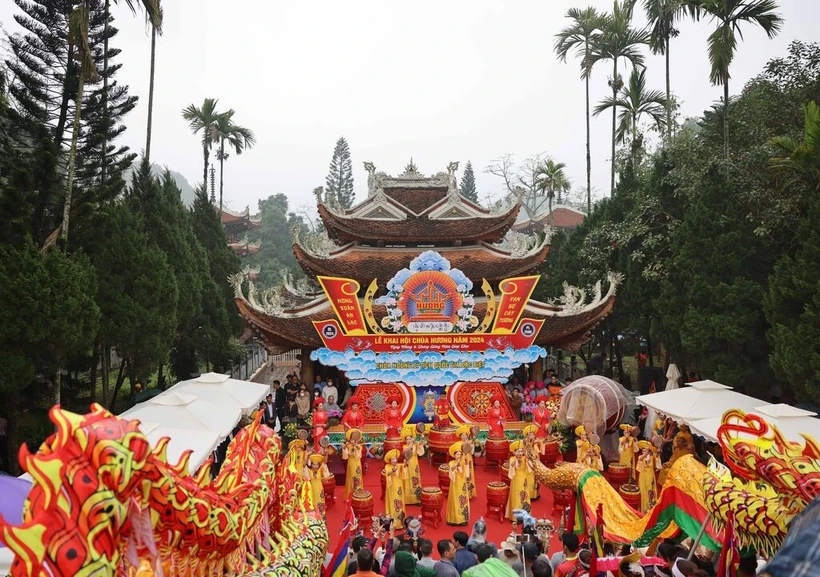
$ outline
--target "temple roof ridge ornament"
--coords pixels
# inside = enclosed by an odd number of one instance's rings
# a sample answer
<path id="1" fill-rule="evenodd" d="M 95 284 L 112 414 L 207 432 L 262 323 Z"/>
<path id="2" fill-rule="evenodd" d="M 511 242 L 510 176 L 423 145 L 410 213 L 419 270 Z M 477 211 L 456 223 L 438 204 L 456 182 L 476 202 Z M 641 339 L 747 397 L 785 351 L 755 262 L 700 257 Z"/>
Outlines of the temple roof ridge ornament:
<path id="1" fill-rule="evenodd" d="M 282 268 L 280 272 L 284 289 L 296 297 L 312 299 L 322 294 L 321 287 L 308 277 L 300 277 L 294 280 L 292 273 L 287 269 Z"/>
<path id="2" fill-rule="evenodd" d="M 576 287 L 564 281 L 563 285 L 563 294 L 559 297 L 547 300 L 546 304 L 558 309 L 554 314 L 558 316 L 576 316 L 594 310 L 616 295 L 618 285 L 623 281 L 623 276 L 619 273 L 611 271 L 606 275 L 609 286 L 607 293 L 603 295 L 602 280 L 597 281 L 592 287 L 593 295 L 592 299 L 587 303 L 587 289 Z"/>
<path id="3" fill-rule="evenodd" d="M 317 257 L 327 258 L 334 252 L 339 250 L 344 247 L 339 245 L 328 236 L 327 231 L 323 229 L 319 231 L 310 231 L 304 234 L 303 241 L 297 243 L 310 254 Z"/>
<path id="4" fill-rule="evenodd" d="M 507 252 L 513 258 L 522 258 L 534 255 L 541 251 L 545 245 L 549 245 L 552 237 L 554 233 L 553 229 L 545 227 L 544 234 L 531 234 L 521 233 L 509 230 L 501 242 L 491 245 Z"/>
<path id="5" fill-rule="evenodd" d="M 410 188 L 427 189 L 433 188 L 450 190 L 450 174 L 448 165 L 448 172 L 442 172 L 429 176 L 420 173 L 412 158 L 405 167 L 403 173 L 397 176 L 392 176 L 383 172 L 377 172 L 375 164 L 369 161 L 364 161 L 364 167 L 368 174 L 368 198 L 374 196 L 379 189 L 401 188 L 406 189 Z M 449 163 L 454 164 L 457 170 L 458 163 Z"/>

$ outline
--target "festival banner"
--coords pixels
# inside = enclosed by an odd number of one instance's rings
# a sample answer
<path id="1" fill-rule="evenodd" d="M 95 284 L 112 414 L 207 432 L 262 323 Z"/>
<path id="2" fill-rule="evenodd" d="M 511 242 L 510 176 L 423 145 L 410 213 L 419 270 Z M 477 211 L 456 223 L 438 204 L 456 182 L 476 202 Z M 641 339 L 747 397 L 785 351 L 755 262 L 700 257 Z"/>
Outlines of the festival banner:
<path id="1" fill-rule="evenodd" d="M 311 353 L 311 359 L 343 371 L 352 382 L 403 383 L 413 386 L 443 386 L 462 381 L 483 382 L 503 382 L 515 368 L 546 356 L 546 350 L 534 344 L 544 319 L 520 319 L 539 276 L 517 277 L 500 281 L 502 294 L 498 308 L 491 286 L 486 281 L 482 284 L 486 305 L 483 321 L 474 312 L 476 301 L 472 293 L 473 283 L 461 270 L 452 268 L 448 260 L 435 251 L 425 251 L 411 261 L 409 267 L 399 271 L 386 283 L 387 293 L 374 299 L 379 284 L 374 281 L 366 291 L 361 306 L 358 297 L 359 283 L 352 279 L 329 277 L 318 278 L 338 318 L 318 321 L 313 323 L 325 346 Z"/>
<path id="2" fill-rule="evenodd" d="M 346 333 L 354 335 L 367 333 L 365 322 L 357 295 L 360 288 L 359 283 L 352 279 L 319 276 L 317 278 L 334 310 Z"/>
<path id="3" fill-rule="evenodd" d="M 502 280 L 499 284 L 501 296 L 492 330 L 493 333 L 512 333 L 521 316 L 525 305 L 528 301 L 540 277 L 536 276 L 519 277 Z"/>

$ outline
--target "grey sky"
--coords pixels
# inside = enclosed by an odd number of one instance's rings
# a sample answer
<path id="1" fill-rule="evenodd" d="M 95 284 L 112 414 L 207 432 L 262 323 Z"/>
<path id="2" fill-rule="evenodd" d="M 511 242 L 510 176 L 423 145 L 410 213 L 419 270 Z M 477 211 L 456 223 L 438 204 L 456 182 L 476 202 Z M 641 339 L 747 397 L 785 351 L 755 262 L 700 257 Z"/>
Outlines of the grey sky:
<path id="1" fill-rule="evenodd" d="M 165 2 L 165 33 L 158 41 L 152 160 L 181 172 L 194 184 L 201 178 L 201 147 L 180 116 L 181 108 L 209 97 L 219 98 L 220 107 L 237 109 L 236 121 L 256 131 L 257 147 L 226 162 L 225 199 L 236 210 L 274 193 L 286 193 L 293 209 L 312 202 L 311 189 L 324 183 L 335 141 L 342 134 L 350 141 L 358 201 L 366 196 L 366 177 L 361 161 L 369 160 L 390 174 L 398 174 L 412 155 L 423 173 L 443 171 L 450 160 L 473 161 L 480 197 L 502 192 L 501 181 L 483 172 L 490 159 L 508 151 L 520 159 L 542 151 L 567 164 L 573 187 L 584 185 L 584 89 L 577 60 L 559 63 L 552 50 L 554 35 L 569 22 L 563 17 L 568 7 L 592 5 L 601 10 L 611 9 L 611 0 L 417 1 L 413 3 L 357 0 L 297 2 L 250 0 L 169 0 Z M 818 41 L 820 10 L 817 0 L 781 0 L 781 12 L 786 21 L 779 37 L 770 42 L 760 30 L 748 28 L 731 68 L 733 94 L 772 57 L 783 55 L 790 40 Z M 707 21 L 680 24 L 681 36 L 672 42 L 672 88 L 682 102 L 682 116 L 698 115 L 722 94 L 722 88 L 709 85 L 706 39 L 713 26 Z M 141 101 L 128 118 L 124 142 L 139 152 L 144 147 L 150 44 L 141 16 L 133 18 L 122 1 L 115 11 L 121 31 L 115 42 L 122 50 L 120 79 Z M 600 194 L 609 191 L 609 119 L 603 115 L 592 122 L 593 187 Z M 606 94 L 610 64 L 595 68 L 590 91 L 595 102 Z M 648 56 L 648 88 L 664 89 L 663 58 Z M 17 29 L 10 16 L 18 9 L 10 0 L 0 3 L 0 19 L 10 32 Z M 636 25 L 644 25 L 643 15 L 638 11 Z"/>

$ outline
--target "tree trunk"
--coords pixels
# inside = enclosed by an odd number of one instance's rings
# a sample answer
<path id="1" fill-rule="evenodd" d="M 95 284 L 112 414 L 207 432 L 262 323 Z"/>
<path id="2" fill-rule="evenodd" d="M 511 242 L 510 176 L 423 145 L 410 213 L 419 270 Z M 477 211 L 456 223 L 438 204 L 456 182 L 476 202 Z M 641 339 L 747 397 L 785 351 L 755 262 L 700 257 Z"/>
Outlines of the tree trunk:
<path id="1" fill-rule="evenodd" d="M 621 350 L 619 340 L 616 335 L 613 335 L 614 348 L 616 363 L 617 368 L 619 377 L 617 381 L 624 385 L 629 385 L 628 389 L 632 389 L 631 382 L 627 383 L 625 381 L 625 373 L 623 365 L 623 359 Z"/>
<path id="2" fill-rule="evenodd" d="M 615 177 L 615 164 L 616 142 L 616 113 L 617 107 L 613 105 L 612 110 L 612 130 L 611 153 L 611 192 L 610 196 L 614 197 Z M 613 75 L 613 83 L 612 87 L 613 95 L 613 101 L 617 99 L 617 80 L 618 76 L 617 57 L 614 62 Z"/>
<path id="3" fill-rule="evenodd" d="M 152 120 L 155 74 L 155 63 L 156 41 L 156 28 L 152 23 L 151 38 L 151 49 L 150 62 L 149 85 L 148 106 L 147 115 L 147 126 L 146 143 L 144 156 L 150 167 L 151 140 L 152 132 Z"/>
<path id="4" fill-rule="evenodd" d="M 665 40 L 665 59 L 666 69 L 665 73 L 666 77 L 666 97 L 667 101 L 666 105 L 667 127 L 667 137 L 671 139 L 672 131 L 672 112 L 671 91 L 670 68 L 670 45 L 669 36 L 667 36 Z"/>
<path id="5" fill-rule="evenodd" d="M 81 72 L 78 78 L 78 88 L 75 106 L 75 113 L 73 125 L 72 139 L 69 153 L 68 166 L 67 189 L 64 205 L 62 231 L 63 247 L 67 252 L 69 225 L 73 183 L 75 171 L 77 143 L 79 135 L 83 93 L 84 89 L 84 78 Z"/>
<path id="6" fill-rule="evenodd" d="M 99 351 L 100 345 L 98 339 L 94 344 L 94 345 L 91 363 L 90 382 L 90 403 L 96 403 L 97 378 L 97 368 L 100 358 Z"/>
<path id="7" fill-rule="evenodd" d="M 103 342 L 101 346 L 102 360 L 101 368 L 102 370 L 102 395 L 101 404 L 107 407 L 109 396 L 110 372 L 110 348 Z"/>
<path id="8" fill-rule="evenodd" d="M 104 6 L 104 29 L 103 33 L 104 37 L 103 48 L 104 52 L 103 57 L 103 92 L 102 96 L 103 116 L 103 131 L 100 183 L 103 187 L 106 180 L 106 173 L 108 122 L 109 118 L 108 111 L 108 46 L 108 35 L 110 4 L 110 0 L 106 0 Z"/>
<path id="9" fill-rule="evenodd" d="M 220 142 L 219 161 L 220 159 L 220 173 L 219 196 L 219 202 L 220 212 L 222 211 L 223 205 L 223 180 L 224 158 L 224 138 L 222 138 Z"/>
<path id="10" fill-rule="evenodd" d="M 157 388 L 160 388 L 160 383 L 162 382 L 163 376 L 163 372 L 164 364 L 160 363 L 157 374 Z M 146 384 L 146 388 L 147 390 L 147 386 Z"/>
<path id="11" fill-rule="evenodd" d="M 64 138 L 65 128 L 70 98 L 69 80 L 72 76 L 72 67 L 74 67 L 74 52 L 75 48 L 73 43 L 69 43 L 66 66 L 66 76 L 65 76 L 57 124 L 55 130 L 55 143 L 58 147 L 61 146 Z"/>
<path id="12" fill-rule="evenodd" d="M 590 108 L 589 85 L 589 77 L 590 71 L 588 67 L 586 71 L 585 87 L 586 93 L 586 165 L 587 187 L 587 215 L 591 214 L 591 164 L 590 141 Z M 586 55 L 585 59 L 589 57 L 589 44 L 587 41 L 586 50 Z"/>
<path id="13" fill-rule="evenodd" d="M 203 135 L 203 157 L 204 161 L 203 174 L 203 186 L 207 195 L 209 187 L 208 184 L 208 169 L 209 151 L 208 147 L 207 136 Z M 208 126 L 203 129 L 208 131 Z"/>
<path id="14" fill-rule="evenodd" d="M 724 148 L 726 160 L 729 160 L 729 93 L 728 78 L 724 78 Z"/>
<path id="15" fill-rule="evenodd" d="M 646 338 L 647 342 L 647 349 L 648 363 L 650 367 L 654 367 L 653 348 L 653 344 L 651 334 L 651 330 L 647 330 Z"/>
<path id="16" fill-rule="evenodd" d="M 54 379 L 54 404 L 58 406 L 61 405 L 61 391 L 62 379 L 61 377 L 62 373 L 62 369 L 58 369 L 55 374 Z"/>
<path id="17" fill-rule="evenodd" d="M 112 413 L 116 410 L 116 406 L 117 398 L 119 394 L 120 390 L 125 378 L 125 367 L 130 364 L 128 359 L 121 359 L 120 364 L 117 380 L 114 388 L 112 397 L 109 408 Z"/>

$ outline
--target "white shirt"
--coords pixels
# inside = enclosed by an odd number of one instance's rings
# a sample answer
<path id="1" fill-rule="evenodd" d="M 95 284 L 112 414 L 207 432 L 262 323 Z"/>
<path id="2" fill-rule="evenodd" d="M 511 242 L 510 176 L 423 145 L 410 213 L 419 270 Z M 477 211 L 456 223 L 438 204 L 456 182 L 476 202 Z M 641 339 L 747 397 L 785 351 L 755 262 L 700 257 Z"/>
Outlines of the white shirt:
<path id="1" fill-rule="evenodd" d="M 335 385 L 329 384 L 322 389 L 322 397 L 327 401 L 332 395 L 337 402 L 338 400 L 338 391 Z"/>

